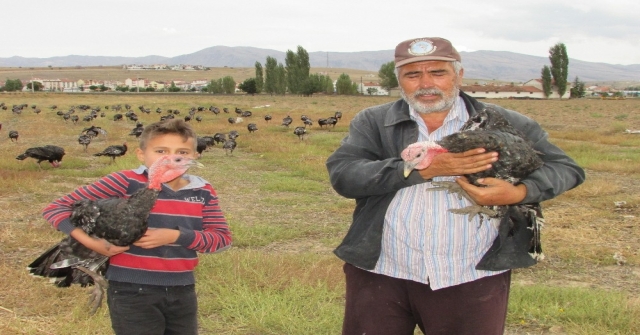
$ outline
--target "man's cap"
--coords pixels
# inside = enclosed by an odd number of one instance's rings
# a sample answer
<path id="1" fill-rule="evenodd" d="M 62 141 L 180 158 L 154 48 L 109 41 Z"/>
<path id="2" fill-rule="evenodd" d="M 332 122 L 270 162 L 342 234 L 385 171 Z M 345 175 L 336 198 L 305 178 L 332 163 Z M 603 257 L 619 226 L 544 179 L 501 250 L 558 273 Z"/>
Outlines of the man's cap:
<path id="1" fill-rule="evenodd" d="M 425 37 L 423 38 L 417 38 L 404 41 L 397 45 L 395 52 L 395 68 L 400 67 L 407 64 L 420 61 L 436 60 L 443 61 L 456 61 L 460 62 L 461 58 L 456 49 L 452 46 L 451 42 L 445 39 L 437 37 Z"/>

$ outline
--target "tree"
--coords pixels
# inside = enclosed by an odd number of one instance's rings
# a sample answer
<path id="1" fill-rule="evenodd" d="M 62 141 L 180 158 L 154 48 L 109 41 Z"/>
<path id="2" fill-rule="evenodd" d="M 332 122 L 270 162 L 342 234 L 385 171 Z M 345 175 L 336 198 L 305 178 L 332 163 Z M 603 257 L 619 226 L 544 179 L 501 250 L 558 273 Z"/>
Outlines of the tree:
<path id="1" fill-rule="evenodd" d="M 353 84 L 356 84 L 351 81 L 351 80 L 348 74 L 342 73 L 339 77 L 336 84 L 336 93 L 340 95 L 349 95 L 353 94 Z"/>
<path id="2" fill-rule="evenodd" d="M 305 96 L 311 96 L 315 93 L 323 92 L 326 86 L 326 80 L 324 75 L 316 74 L 311 74 L 307 78 L 302 84 L 300 92 L 302 94 Z"/>
<path id="3" fill-rule="evenodd" d="M 368 87 L 370 88 L 366 88 L 368 89 L 366 90 L 369 95 L 372 95 L 377 93 L 378 91 L 378 89 L 373 87 Z"/>
<path id="4" fill-rule="evenodd" d="M 108 90 L 109 88 L 104 85 L 105 84 L 100 84 L 102 85 L 98 86 L 98 89 L 100 92 L 104 92 Z"/>
<path id="5" fill-rule="evenodd" d="M 297 63 L 297 82 L 299 86 L 298 90 L 299 94 L 302 89 L 302 85 L 306 82 L 310 75 L 310 64 L 308 52 L 301 46 L 297 46 L 297 53 L 296 57 Z"/>
<path id="6" fill-rule="evenodd" d="M 264 83 L 263 69 L 261 63 L 260 63 L 256 61 L 255 66 L 255 77 L 256 89 L 256 93 L 260 93 L 263 91 Z"/>
<path id="7" fill-rule="evenodd" d="M 276 88 L 275 93 L 277 94 L 284 95 L 286 91 L 286 72 L 285 68 L 283 64 L 279 63 L 277 67 L 275 73 L 276 71 Z"/>
<path id="8" fill-rule="evenodd" d="M 242 90 L 248 94 L 255 95 L 257 92 L 257 82 L 255 78 L 248 78 L 237 87 Z"/>
<path id="9" fill-rule="evenodd" d="M 397 78 L 395 74 L 395 65 L 394 61 L 390 61 L 390 62 L 383 64 L 380 68 L 378 75 L 381 80 L 380 86 L 388 91 L 392 88 L 398 87 L 398 82 Z"/>
<path id="10" fill-rule="evenodd" d="M 285 61 L 287 87 L 290 93 L 295 94 L 300 94 L 304 85 L 309 77 L 310 65 L 308 52 L 302 47 L 298 45 L 297 50 L 297 54 L 290 50 L 287 51 Z"/>
<path id="11" fill-rule="evenodd" d="M 230 76 L 226 76 L 222 78 L 222 84 L 223 90 L 225 94 L 231 94 L 235 93 L 236 83 L 234 79 Z"/>
<path id="12" fill-rule="evenodd" d="M 128 92 L 129 90 L 129 86 L 118 86 L 114 89 L 117 91 L 124 92 Z"/>
<path id="13" fill-rule="evenodd" d="M 544 95 L 547 99 L 551 94 L 551 79 L 552 81 L 551 75 L 551 71 L 549 67 L 550 66 L 545 65 L 542 70 L 541 73 L 543 92 Z"/>
<path id="14" fill-rule="evenodd" d="M 328 75 L 324 77 L 325 82 L 324 83 L 324 90 L 323 88 L 324 93 L 329 94 L 333 94 L 334 92 L 334 87 L 333 82 L 329 76 Z"/>
<path id="15" fill-rule="evenodd" d="M 585 91 L 586 93 L 585 87 L 585 83 L 580 81 L 578 77 L 576 76 L 575 78 L 572 86 L 573 86 L 570 90 L 570 97 L 573 98 L 581 98 L 585 96 Z"/>
<path id="16" fill-rule="evenodd" d="M 91 91 L 95 91 L 98 90 L 98 86 L 94 85 L 90 85 L 89 88 Z"/>
<path id="17" fill-rule="evenodd" d="M 18 91 L 22 90 L 23 86 L 22 82 L 20 79 L 16 79 L 12 80 L 11 79 L 7 79 L 3 88 L 4 91 L 8 91 L 9 92 L 14 91 Z"/>
<path id="18" fill-rule="evenodd" d="M 148 92 L 155 92 L 155 88 L 153 86 L 149 86 L 145 88 L 145 91 Z"/>
<path id="19" fill-rule="evenodd" d="M 223 93 L 222 79 L 216 79 L 218 80 L 212 79 L 207 86 L 207 91 L 212 93 L 213 94 L 219 94 Z"/>
<path id="20" fill-rule="evenodd" d="M 277 79 L 277 70 L 278 64 L 276 59 L 267 55 L 265 66 L 266 67 L 265 72 L 265 76 L 264 91 L 272 95 L 276 93 Z"/>
<path id="21" fill-rule="evenodd" d="M 568 67 L 569 61 L 566 49 L 566 46 L 562 43 L 558 43 L 549 49 L 549 58 L 551 62 L 551 73 L 555 82 L 560 98 L 564 95 L 567 90 Z"/>
<path id="22" fill-rule="evenodd" d="M 37 91 L 41 91 L 43 88 L 44 87 L 42 83 L 35 81 L 36 82 L 31 82 L 26 85 L 27 89 L 30 90 Z M 32 88 L 33 85 L 33 90 Z"/>
<path id="23" fill-rule="evenodd" d="M 170 87 L 168 89 L 169 92 L 180 92 L 181 90 L 181 88 L 177 87 L 173 81 L 172 80 Z"/>
<path id="24" fill-rule="evenodd" d="M 297 94 L 299 90 L 299 84 L 298 63 L 297 56 L 292 50 L 287 50 L 285 60 L 286 78 L 286 82 L 289 92 L 293 94 Z"/>

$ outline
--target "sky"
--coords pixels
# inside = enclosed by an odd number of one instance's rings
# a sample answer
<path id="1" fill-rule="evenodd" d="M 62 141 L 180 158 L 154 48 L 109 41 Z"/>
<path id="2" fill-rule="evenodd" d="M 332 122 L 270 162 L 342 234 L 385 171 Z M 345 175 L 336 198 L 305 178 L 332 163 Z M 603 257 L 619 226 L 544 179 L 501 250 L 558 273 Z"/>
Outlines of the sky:
<path id="1" fill-rule="evenodd" d="M 5 28 L 0 38 L 0 58 L 16 56 L 42 58 L 70 55 L 138 57 L 152 55 L 171 57 L 195 52 L 213 46 L 247 46 L 281 51 L 294 50 L 301 46 L 308 52 L 345 52 L 391 50 L 401 41 L 414 38 L 438 36 L 449 39 L 459 51 L 493 50 L 547 57 L 549 48 L 558 43 L 565 43 L 569 58 L 585 61 L 627 65 L 640 63 L 640 0 L 586 0 L 464 0 L 450 1 L 406 0 L 395 1 L 325 0 L 318 1 L 252 0 L 106 0 L 102 1 L 74 0 L 13 1 L 3 6 L 2 24 Z"/>

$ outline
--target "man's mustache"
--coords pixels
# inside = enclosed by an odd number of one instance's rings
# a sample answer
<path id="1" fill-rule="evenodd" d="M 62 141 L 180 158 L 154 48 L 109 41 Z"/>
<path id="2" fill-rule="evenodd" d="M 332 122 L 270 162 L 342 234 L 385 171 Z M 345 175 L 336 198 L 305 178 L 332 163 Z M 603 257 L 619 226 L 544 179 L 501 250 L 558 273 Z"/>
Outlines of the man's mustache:
<path id="1" fill-rule="evenodd" d="M 440 90 L 435 88 L 430 88 L 432 89 L 422 89 L 415 91 L 412 95 L 413 98 L 417 98 L 418 96 L 425 95 L 437 95 L 442 97 L 444 95 L 443 91 Z"/>

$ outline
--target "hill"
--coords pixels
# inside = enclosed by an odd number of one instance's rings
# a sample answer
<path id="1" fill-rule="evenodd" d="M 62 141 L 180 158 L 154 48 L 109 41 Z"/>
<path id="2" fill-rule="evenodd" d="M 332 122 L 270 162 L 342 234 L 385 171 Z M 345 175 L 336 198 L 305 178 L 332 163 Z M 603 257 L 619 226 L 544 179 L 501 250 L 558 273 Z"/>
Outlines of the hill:
<path id="1" fill-rule="evenodd" d="M 0 58 L 0 67 L 39 67 L 116 66 L 126 64 L 164 64 L 171 65 L 182 64 L 201 65 L 209 67 L 239 67 L 252 68 L 257 60 L 264 65 L 267 55 L 272 57 L 284 64 L 285 52 L 275 50 L 250 47 L 213 46 L 193 53 L 169 58 L 155 55 L 140 57 L 120 57 L 71 55 L 47 58 L 26 58 L 17 56 L 6 58 Z M 471 52 L 461 52 L 467 78 L 521 82 L 540 77 L 542 66 L 550 64 L 548 58 L 503 51 L 492 51 L 483 50 Z M 354 69 L 377 72 L 381 65 L 393 59 L 394 50 L 382 50 L 378 51 L 344 52 L 327 52 L 321 51 L 309 53 L 311 67 Z M 620 65 L 582 61 L 569 58 L 569 79 L 573 80 L 577 75 L 583 82 L 614 81 L 640 81 L 640 64 Z"/>

